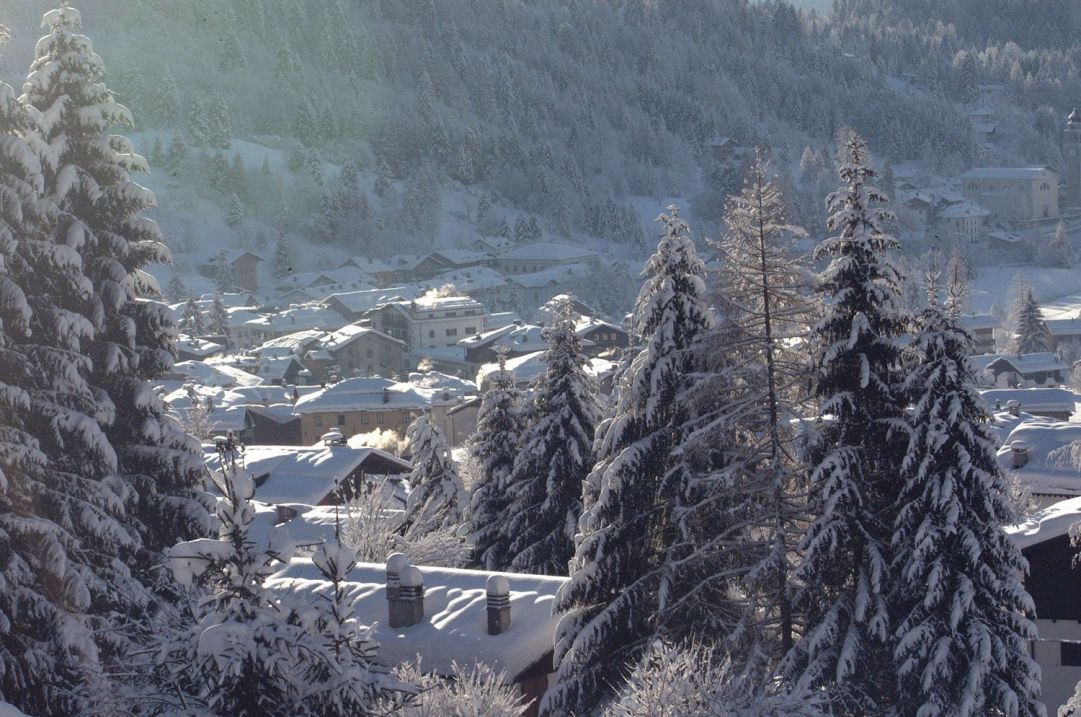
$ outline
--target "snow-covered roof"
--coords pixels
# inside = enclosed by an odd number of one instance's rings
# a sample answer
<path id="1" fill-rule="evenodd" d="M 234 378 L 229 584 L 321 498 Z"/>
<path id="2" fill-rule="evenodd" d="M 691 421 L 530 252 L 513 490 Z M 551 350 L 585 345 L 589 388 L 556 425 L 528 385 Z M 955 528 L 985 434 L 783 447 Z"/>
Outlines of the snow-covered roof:
<path id="1" fill-rule="evenodd" d="M 1008 364 L 1018 373 L 1024 375 L 1040 372 L 1067 371 L 1070 367 L 1057 359 L 1051 352 L 1039 352 L 1028 354 L 987 354 L 970 356 L 969 361 L 976 370 L 984 370 L 999 362 L 1004 362 Z"/>
<path id="2" fill-rule="evenodd" d="M 458 345 L 467 349 L 475 349 L 487 346 L 495 347 L 503 346 L 513 350 L 518 353 L 530 352 L 545 349 L 548 343 L 541 337 L 542 327 L 530 324 L 520 325 L 511 324 L 459 340 Z"/>
<path id="3" fill-rule="evenodd" d="M 256 499 L 271 505 L 288 504 L 316 505 L 335 489 L 336 485 L 364 464 L 369 463 L 374 467 L 373 473 L 401 475 L 411 472 L 411 464 L 391 454 L 372 448 L 358 448 L 347 446 L 247 446 L 238 464 L 256 480 Z M 214 444 L 204 444 L 204 458 L 211 471 L 220 471 L 219 457 Z"/>
<path id="4" fill-rule="evenodd" d="M 531 353 L 506 359 L 506 367 L 518 384 L 528 383 L 545 371 L 546 367 L 543 358 L 546 351 L 538 351 Z M 615 368 L 616 363 L 598 358 L 592 358 L 586 368 L 589 372 L 598 377 L 602 376 Z M 482 387 L 487 376 L 499 370 L 498 363 L 486 363 L 481 366 L 477 375 L 477 385 Z"/>
<path id="5" fill-rule="evenodd" d="M 1018 167 L 1014 168 L 992 167 L 982 167 L 972 169 L 960 175 L 960 179 L 999 180 L 1031 180 L 1043 177 L 1049 174 L 1055 174 L 1054 170 L 1048 167 Z"/>
<path id="6" fill-rule="evenodd" d="M 261 313 L 250 308 L 244 307 L 236 307 L 234 308 L 227 308 L 228 324 L 230 329 L 235 329 L 240 328 L 246 325 L 248 321 L 254 320 L 264 316 Z"/>
<path id="7" fill-rule="evenodd" d="M 1063 318 L 1061 319 L 1044 319 L 1044 323 L 1051 335 L 1057 337 L 1081 335 L 1081 318 Z"/>
<path id="8" fill-rule="evenodd" d="M 254 354 L 260 356 L 276 356 L 291 355 L 302 356 L 307 348 L 326 336 L 326 332 L 319 329 L 307 329 L 283 335 L 266 341 L 250 351 Z"/>
<path id="9" fill-rule="evenodd" d="M 952 205 L 942 210 L 940 214 L 940 218 L 949 219 L 977 218 L 989 216 L 990 212 L 978 204 L 971 202 L 961 202 Z"/>
<path id="10" fill-rule="evenodd" d="M 266 382 L 278 382 L 285 379 L 286 375 L 294 365 L 298 366 L 303 369 L 303 365 L 296 356 L 292 355 L 284 356 L 261 356 L 253 365 L 245 367 L 249 372 L 254 373 L 260 377 Z"/>
<path id="11" fill-rule="evenodd" d="M 987 237 L 993 240 L 1011 244 L 1015 244 L 1020 242 L 1022 238 L 1018 234 L 1002 230 L 988 232 Z"/>
<path id="12" fill-rule="evenodd" d="M 1027 422 L 1022 423 L 1010 433 L 998 452 L 1000 464 L 1007 470 L 1013 470 L 1011 461 L 1012 445 L 1016 443 L 1026 446 L 1029 454 L 1027 463 L 1016 471 L 1019 478 L 1037 495 L 1081 496 L 1081 471 L 1072 465 L 1065 453 L 1072 442 L 1081 440 L 1081 424 L 1058 422 Z"/>
<path id="13" fill-rule="evenodd" d="M 491 237 L 480 237 L 475 240 L 473 244 L 479 244 L 486 247 L 494 253 L 500 254 L 516 246 L 516 242 L 508 238 L 497 236 Z"/>
<path id="14" fill-rule="evenodd" d="M 570 245 L 550 242 L 540 242 L 519 246 L 509 250 L 500 255 L 500 260 L 533 260 L 562 261 L 591 259 L 598 256 L 597 252 L 587 249 Z"/>
<path id="15" fill-rule="evenodd" d="M 234 386 L 256 386 L 262 383 L 262 379 L 237 368 L 223 364 L 209 364 L 203 361 L 186 361 L 174 363 L 173 373 L 189 378 L 194 382 L 202 385 L 228 388 Z"/>
<path id="16" fill-rule="evenodd" d="M 455 396 L 464 396 L 477 393 L 477 386 L 474 382 L 452 375 L 437 371 L 430 371 L 426 372 L 409 372 L 407 382 L 416 386 L 441 391 L 447 390 L 453 391 Z"/>
<path id="17" fill-rule="evenodd" d="M 569 279 L 589 275 L 593 269 L 587 264 L 577 263 L 551 267 L 535 272 L 508 276 L 509 281 L 523 288 L 529 289 L 534 288 L 541 288 L 551 285 L 560 285 Z"/>
<path id="18" fill-rule="evenodd" d="M 448 264 L 460 266 L 468 264 L 477 264 L 493 259 L 490 253 L 457 248 L 449 248 L 447 249 L 442 249 L 432 252 L 431 256 Z"/>
<path id="19" fill-rule="evenodd" d="M 372 335 L 381 337 L 404 347 L 405 342 L 371 328 L 354 323 L 341 327 L 336 331 L 325 336 L 320 343 L 321 348 L 332 353 L 340 350 L 361 337 Z"/>
<path id="20" fill-rule="evenodd" d="M 1005 530 L 1022 550 L 1058 537 L 1069 535 L 1072 527 L 1081 521 L 1081 496 L 1057 502 L 1027 517 L 1017 525 L 1007 526 Z"/>
<path id="21" fill-rule="evenodd" d="M 960 317 L 960 322 L 965 329 L 972 331 L 1000 328 L 1001 324 L 998 318 L 991 314 L 969 314 Z"/>
<path id="22" fill-rule="evenodd" d="M 184 334 L 180 334 L 177 338 L 176 343 L 178 350 L 182 351 L 193 356 L 202 357 L 206 357 L 225 350 L 225 346 L 203 339 Z"/>
<path id="23" fill-rule="evenodd" d="M 980 392 L 989 405 L 994 406 L 997 401 L 1000 406 L 1005 407 L 1011 401 L 1015 401 L 1020 405 L 1021 409 L 1031 413 L 1036 412 L 1074 412 L 1076 398 L 1072 391 L 1059 388 L 1024 388 L 1020 389 L 988 389 Z"/>
<path id="24" fill-rule="evenodd" d="M 506 311 L 504 312 L 497 312 L 491 313 L 485 316 L 484 325 L 487 330 L 491 330 L 523 322 L 521 318 L 515 311 Z"/>
<path id="25" fill-rule="evenodd" d="M 439 274 L 430 280 L 417 284 L 418 288 L 425 290 L 450 285 L 454 287 L 456 291 L 467 294 L 471 292 L 494 288 L 499 288 L 507 285 L 508 279 L 504 274 L 488 266 L 474 266 L 466 268 L 460 268 Z"/>
<path id="26" fill-rule="evenodd" d="M 339 292 L 332 294 L 325 299 L 323 303 L 330 304 L 335 301 L 347 311 L 354 314 L 373 308 L 380 304 L 396 299 L 408 299 L 420 295 L 421 291 L 417 289 L 403 286 L 384 289 L 368 289 L 344 292 Z"/>
<path id="27" fill-rule="evenodd" d="M 391 665 L 413 660 L 420 653 L 425 668 L 440 674 L 450 674 L 454 662 L 467 668 L 479 663 L 504 672 L 509 683 L 553 650 L 552 638 L 559 618 L 553 614 L 555 595 L 568 578 L 505 573 L 501 575 L 510 583 L 510 627 L 500 635 L 488 635 L 486 581 L 494 573 L 446 568 L 420 567 L 424 587 L 424 617 L 419 624 L 404 628 L 390 628 L 387 621 L 386 568 L 384 564 L 360 563 L 349 575 L 345 584 L 347 598 L 361 623 L 375 625 L 372 637 L 380 644 L 379 659 Z M 328 586 L 310 559 L 295 559 L 268 580 L 268 588 L 298 596 L 313 596 L 315 590 L 324 590 Z"/>
<path id="28" fill-rule="evenodd" d="M 288 309 L 247 321 L 244 326 L 250 330 L 268 332 L 294 332 L 305 329 L 318 329 L 333 330 L 339 327 L 343 321 L 339 313 L 321 304 L 303 304 L 292 306 Z"/>
<path id="29" fill-rule="evenodd" d="M 627 333 L 624 328 L 613 323 L 593 317 L 581 317 L 576 321 L 575 328 L 575 332 L 580 336 L 593 330 L 600 329 L 614 330 L 620 333 Z"/>
<path id="30" fill-rule="evenodd" d="M 409 383 L 401 383 L 381 377 L 358 377 L 342 381 L 318 392 L 301 398 L 294 407 L 298 414 L 343 411 L 384 409 L 389 410 L 425 410 L 430 408 L 436 389 L 423 388 Z"/>

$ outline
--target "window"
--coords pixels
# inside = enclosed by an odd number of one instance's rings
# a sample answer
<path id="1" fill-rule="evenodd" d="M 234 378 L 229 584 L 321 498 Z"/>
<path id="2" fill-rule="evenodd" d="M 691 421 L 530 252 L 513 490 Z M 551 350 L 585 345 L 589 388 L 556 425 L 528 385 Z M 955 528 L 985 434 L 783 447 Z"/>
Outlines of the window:
<path id="1" fill-rule="evenodd" d="M 385 418 L 384 414 L 380 413 L 378 413 L 376 417 L 377 419 L 377 424 L 380 425 L 384 424 L 384 420 Z"/>
<path id="2" fill-rule="evenodd" d="M 1048 183 L 1045 182 L 1041 184 L 1040 189 L 1043 190 L 1049 190 L 1049 188 L 1050 188 Z"/>
<path id="3" fill-rule="evenodd" d="M 1063 666 L 1071 666 L 1076 667 L 1081 666 L 1081 643 L 1075 642 L 1060 642 L 1060 664 Z"/>
<path id="4" fill-rule="evenodd" d="M 477 330 L 476 327 L 470 326 L 466 327 L 465 326 L 464 333 L 467 335 L 472 335 L 476 334 Z"/>
<path id="5" fill-rule="evenodd" d="M 447 328 L 446 331 L 446 336 L 456 336 L 457 334 L 457 328 Z"/>
<path id="6" fill-rule="evenodd" d="M 345 415 L 343 414 L 338 414 L 337 419 L 337 425 L 340 426 L 344 426 L 345 424 Z"/>
<path id="7" fill-rule="evenodd" d="M 434 339 L 435 333 L 434 329 L 430 330 L 429 331 L 429 337 Z"/>
<path id="8" fill-rule="evenodd" d="M 315 418 L 315 426 L 320 427 L 323 425 L 322 419 L 322 415 L 316 415 Z"/>
<path id="9" fill-rule="evenodd" d="M 366 352 L 366 357 L 368 358 L 372 358 L 373 356 L 373 350 L 369 348 Z"/>
<path id="10" fill-rule="evenodd" d="M 445 317 L 449 318 L 450 317 L 456 317 L 458 312 L 454 311 L 449 311 L 445 313 Z"/>
<path id="11" fill-rule="evenodd" d="M 361 425 L 369 425 L 369 417 L 367 413 L 362 413 L 360 417 L 360 421 Z"/>

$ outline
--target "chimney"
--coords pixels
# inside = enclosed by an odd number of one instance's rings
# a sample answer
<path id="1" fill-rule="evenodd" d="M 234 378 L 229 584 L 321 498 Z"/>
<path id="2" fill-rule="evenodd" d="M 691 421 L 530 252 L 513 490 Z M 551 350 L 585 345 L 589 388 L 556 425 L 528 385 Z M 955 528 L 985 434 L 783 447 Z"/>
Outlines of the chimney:
<path id="1" fill-rule="evenodd" d="M 486 584 L 488 630 L 489 635 L 498 635 L 509 629 L 511 622 L 510 608 L 509 585 L 507 578 L 501 575 L 492 574 L 488 578 Z"/>
<path id="2" fill-rule="evenodd" d="M 386 566 L 386 589 L 388 602 L 396 602 L 399 598 L 400 577 L 402 570 L 409 566 L 408 558 L 403 553 L 394 553 L 387 557 Z"/>
<path id="3" fill-rule="evenodd" d="M 389 626 L 393 628 L 409 627 L 417 624 L 424 618 L 424 594 L 423 579 L 419 569 L 410 565 L 403 568 L 399 575 L 399 587 L 397 600 L 392 601 L 388 599 L 389 615 Z"/>
<path id="4" fill-rule="evenodd" d="M 1021 410 L 1021 405 L 1019 401 L 1015 400 L 1009 400 L 1007 403 L 1007 409 L 1010 414 L 1016 417 L 1019 417 Z"/>
<path id="5" fill-rule="evenodd" d="M 1029 446 L 1020 440 L 1014 441 L 1010 444 L 1011 466 L 1014 470 L 1022 468 L 1028 463 L 1030 457 Z"/>
<path id="6" fill-rule="evenodd" d="M 389 388 L 384 387 L 382 397 L 382 401 L 385 405 L 390 402 Z"/>

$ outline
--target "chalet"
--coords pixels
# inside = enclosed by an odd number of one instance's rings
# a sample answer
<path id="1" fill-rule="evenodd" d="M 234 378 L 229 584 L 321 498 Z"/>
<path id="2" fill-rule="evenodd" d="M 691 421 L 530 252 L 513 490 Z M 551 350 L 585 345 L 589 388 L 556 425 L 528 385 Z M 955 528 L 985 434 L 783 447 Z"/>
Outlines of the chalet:
<path id="1" fill-rule="evenodd" d="M 411 472 L 411 464 L 393 455 L 377 449 L 344 445 L 290 446 L 252 445 L 246 447 L 239 466 L 253 478 L 256 487 L 255 498 L 261 502 L 273 505 L 329 505 L 362 489 L 369 480 L 388 478 L 397 483 Z M 219 457 L 213 446 L 204 445 L 207 467 L 213 472 L 220 471 Z"/>
<path id="2" fill-rule="evenodd" d="M 521 300 L 532 305 L 538 305 L 548 302 L 553 298 L 566 292 L 569 286 L 582 279 L 589 276 L 593 269 L 591 265 L 583 263 L 577 263 L 566 265 L 556 266 L 527 274 L 511 275 L 509 281 Z"/>
<path id="3" fill-rule="evenodd" d="M 1065 318 L 1063 319 L 1045 319 L 1043 323 L 1051 343 L 1051 348 L 1055 350 L 1069 343 L 1081 344 L 1081 318 Z"/>
<path id="4" fill-rule="evenodd" d="M 394 377 L 409 368 L 405 342 L 371 328 L 354 323 L 345 326 L 319 340 L 317 349 L 307 353 L 305 364 L 316 377 L 324 377 L 329 370 L 335 367 L 341 377 L 364 376 L 375 376 Z"/>
<path id="5" fill-rule="evenodd" d="M 710 139 L 708 143 L 709 150 L 711 155 L 716 161 L 724 163 L 742 159 L 746 155 L 747 149 L 731 137 L 725 136 L 718 136 Z"/>
<path id="6" fill-rule="evenodd" d="M 223 353 L 226 349 L 224 345 L 206 340 L 185 335 L 180 335 L 176 341 L 177 355 L 177 361 L 200 361 L 212 356 Z"/>
<path id="7" fill-rule="evenodd" d="M 977 378 L 985 385 L 1000 388 L 1037 387 L 1042 386 L 1055 387 L 1065 382 L 1070 366 L 1058 360 L 1052 353 L 1041 352 L 1029 354 L 990 354 L 970 356 L 969 361 L 978 374 Z"/>
<path id="8" fill-rule="evenodd" d="M 302 359 L 309 349 L 316 347 L 321 339 L 326 336 L 328 332 L 318 329 L 305 329 L 268 340 L 247 352 L 254 356 L 261 357 L 272 357 L 295 356 Z"/>
<path id="9" fill-rule="evenodd" d="M 961 325 L 973 336 L 973 354 L 993 354 L 996 347 L 996 331 L 1001 329 L 1001 323 L 998 318 L 990 314 L 968 314 L 960 317 Z"/>
<path id="10" fill-rule="evenodd" d="M 402 286 L 396 286 L 391 288 L 381 289 L 372 289 L 335 293 L 324 299 L 323 304 L 339 313 L 343 318 L 350 322 L 358 321 L 369 311 L 378 306 L 395 300 L 399 301 L 416 298 L 422 293 L 416 289 Z"/>
<path id="11" fill-rule="evenodd" d="M 575 331 L 578 336 L 583 339 L 583 347 L 588 355 L 592 356 L 611 355 L 620 350 L 629 346 L 630 340 L 630 335 L 625 329 L 612 323 L 591 317 L 584 317 L 577 322 Z"/>
<path id="12" fill-rule="evenodd" d="M 350 572 L 345 585 L 359 623 L 373 625 L 372 638 L 380 644 L 379 659 L 390 666 L 412 661 L 419 655 L 425 669 L 444 676 L 453 676 L 456 664 L 467 670 L 484 664 L 503 676 L 507 684 L 515 685 L 530 704 L 525 715 L 535 716 L 538 702 L 554 675 L 552 638 L 559 616 L 552 613 L 555 597 L 568 578 L 441 568 L 410 566 L 405 555 L 395 554 L 384 564 L 360 563 Z M 310 559 L 294 559 L 266 582 L 270 589 L 298 600 L 312 600 L 328 586 Z"/>
<path id="13" fill-rule="evenodd" d="M 457 345 L 465 349 L 465 361 L 477 368 L 483 364 L 496 362 L 499 350 L 505 351 L 508 359 L 546 349 L 548 344 L 541 335 L 543 329 L 539 326 L 517 324 L 494 329 L 459 341 Z"/>
<path id="14" fill-rule="evenodd" d="M 1017 525 L 1008 527 L 1007 531 L 1028 562 L 1028 570 L 1024 581 L 1026 590 L 1033 600 L 1039 639 L 1033 643 L 1031 653 L 1041 669 L 1041 698 L 1050 716 L 1073 695 L 1077 684 L 1081 679 L 1081 603 L 1076 597 L 1081 589 L 1081 563 L 1077 562 L 1078 549 L 1072 543 L 1071 532 L 1081 521 L 1081 498 L 1072 498 L 1055 503 L 1026 518 Z"/>
<path id="15" fill-rule="evenodd" d="M 293 409 L 302 418 L 302 441 L 310 445 L 331 428 L 337 428 L 346 437 L 372 432 L 377 429 L 394 431 L 402 435 L 415 415 L 431 410 L 433 403 L 439 401 L 456 402 L 459 393 L 453 390 L 418 386 L 412 383 L 402 383 L 379 377 L 347 379 L 317 392 L 300 398 Z"/>
<path id="16" fill-rule="evenodd" d="M 440 413 L 433 409 L 433 419 L 437 418 L 437 413 L 441 414 L 439 423 L 449 444 L 453 447 L 463 445 L 475 431 L 482 397 L 478 395 L 469 397 L 460 397 L 456 404 L 440 407 L 444 409 Z"/>
<path id="17" fill-rule="evenodd" d="M 260 343 L 304 330 L 316 329 L 335 330 L 343 323 L 338 312 L 319 304 L 291 305 L 288 309 L 246 321 L 244 326 Z"/>
<path id="18" fill-rule="evenodd" d="M 258 254 L 247 250 L 223 250 L 225 260 L 232 268 L 233 281 L 237 287 L 252 292 L 259 291 L 259 263 L 265 261 L 265 258 Z M 218 255 L 214 255 L 209 262 L 196 266 L 197 272 L 208 278 L 215 278 L 217 274 L 217 265 Z"/>
<path id="19" fill-rule="evenodd" d="M 487 264 L 493 260 L 492 253 L 485 251 L 478 251 L 466 249 L 451 248 L 438 250 L 431 253 L 429 257 L 440 263 L 446 269 L 458 269 L 479 266 Z"/>
<path id="20" fill-rule="evenodd" d="M 506 361 L 506 369 L 510 372 L 519 388 L 527 389 L 535 378 L 543 373 L 545 369 L 544 357 L 545 351 L 538 351 L 533 353 L 521 355 Z M 606 393 L 610 388 L 608 381 L 617 364 L 603 358 L 592 358 L 586 370 L 594 376 L 600 383 L 601 391 Z M 477 373 L 477 383 L 482 393 L 489 387 L 491 375 L 499 369 L 497 362 L 481 365 Z"/>
<path id="21" fill-rule="evenodd" d="M 516 247 L 517 243 L 511 239 L 499 236 L 494 236 L 490 237 L 480 237 L 474 240 L 470 248 L 475 251 L 494 255 L 498 255 Z"/>
<path id="22" fill-rule="evenodd" d="M 293 413 L 293 403 L 264 404 L 247 405 L 246 410 L 252 426 L 251 438 L 247 441 L 248 445 L 302 446 L 301 421 L 299 416 Z"/>

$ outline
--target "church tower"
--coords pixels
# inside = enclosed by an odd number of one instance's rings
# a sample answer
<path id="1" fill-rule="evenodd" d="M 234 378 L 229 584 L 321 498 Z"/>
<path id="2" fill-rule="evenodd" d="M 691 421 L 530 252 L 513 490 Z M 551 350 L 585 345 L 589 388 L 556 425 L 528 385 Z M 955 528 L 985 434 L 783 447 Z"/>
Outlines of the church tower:
<path id="1" fill-rule="evenodd" d="M 1081 207 L 1081 113 L 1075 108 L 1069 115 L 1063 139 L 1064 179 L 1066 186 L 1066 206 Z"/>

